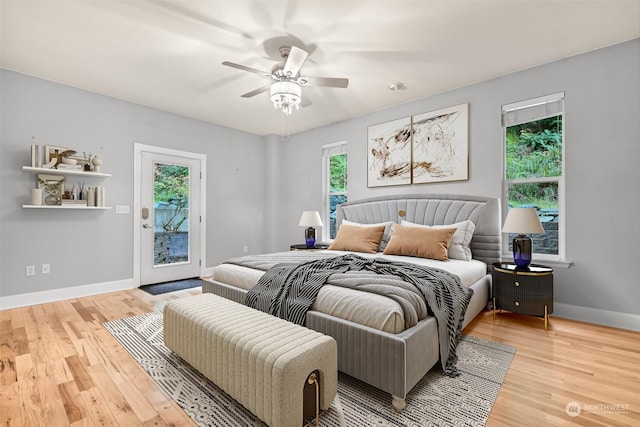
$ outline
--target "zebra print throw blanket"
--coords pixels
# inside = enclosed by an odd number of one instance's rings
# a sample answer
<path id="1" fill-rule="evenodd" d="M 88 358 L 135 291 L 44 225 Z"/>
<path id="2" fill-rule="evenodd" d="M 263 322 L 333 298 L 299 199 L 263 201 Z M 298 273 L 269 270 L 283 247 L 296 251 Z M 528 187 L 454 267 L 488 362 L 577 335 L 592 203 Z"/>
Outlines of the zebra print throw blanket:
<path id="1" fill-rule="evenodd" d="M 440 348 L 440 359 L 445 375 L 458 376 L 455 366 L 457 360 L 456 349 L 460 337 L 464 316 L 473 291 L 463 288 L 458 277 L 445 271 L 427 267 L 381 259 L 369 259 L 353 254 L 346 255 L 309 261 L 296 264 L 279 264 L 268 270 L 248 293 L 245 300 L 246 305 L 301 325 L 305 324 L 306 315 L 321 288 L 333 274 L 357 271 L 367 271 L 379 274 L 396 276 L 416 287 L 425 299 L 430 310 L 437 319 Z"/>

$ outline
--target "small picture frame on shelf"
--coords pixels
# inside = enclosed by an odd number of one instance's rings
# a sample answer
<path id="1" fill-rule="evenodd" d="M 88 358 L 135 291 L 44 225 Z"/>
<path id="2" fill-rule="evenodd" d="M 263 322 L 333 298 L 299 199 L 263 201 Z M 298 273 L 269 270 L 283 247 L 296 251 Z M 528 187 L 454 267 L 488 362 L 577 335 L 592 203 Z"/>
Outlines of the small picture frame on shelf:
<path id="1" fill-rule="evenodd" d="M 42 197 L 44 205 L 61 205 L 62 200 L 62 196 L 64 192 L 65 177 L 57 175 L 37 174 L 37 188 L 42 189 Z"/>
<path id="2" fill-rule="evenodd" d="M 60 153 L 61 153 L 68 150 L 68 149 L 69 148 L 56 146 L 46 145 L 45 148 L 45 158 L 44 163 L 48 163 L 52 160 L 56 159 Z"/>

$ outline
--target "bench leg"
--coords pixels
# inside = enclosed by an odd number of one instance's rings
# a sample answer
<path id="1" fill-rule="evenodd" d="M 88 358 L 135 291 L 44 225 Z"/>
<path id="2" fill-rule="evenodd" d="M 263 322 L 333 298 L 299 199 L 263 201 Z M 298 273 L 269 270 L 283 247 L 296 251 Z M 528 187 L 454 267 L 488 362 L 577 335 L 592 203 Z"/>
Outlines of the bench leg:
<path id="1" fill-rule="evenodd" d="M 316 373 L 314 372 L 309 375 L 309 376 L 307 380 L 308 384 L 315 384 L 315 419 L 314 426 L 318 427 L 320 413 L 319 408 L 320 404 L 319 403 L 319 385 Z"/>
<path id="2" fill-rule="evenodd" d="M 392 405 L 396 411 L 396 412 L 400 413 L 406 407 L 406 403 L 405 399 L 394 395 L 392 395 Z"/>

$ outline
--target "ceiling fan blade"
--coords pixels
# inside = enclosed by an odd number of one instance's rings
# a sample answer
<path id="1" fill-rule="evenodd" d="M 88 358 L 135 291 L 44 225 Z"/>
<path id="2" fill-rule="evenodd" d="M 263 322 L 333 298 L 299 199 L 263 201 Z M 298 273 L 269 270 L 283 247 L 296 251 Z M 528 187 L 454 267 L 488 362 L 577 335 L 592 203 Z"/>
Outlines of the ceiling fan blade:
<path id="1" fill-rule="evenodd" d="M 336 78 L 314 77 L 308 77 L 306 76 L 300 79 L 300 84 L 307 86 L 322 86 L 326 87 L 347 88 L 349 83 L 349 80 L 345 78 Z"/>
<path id="2" fill-rule="evenodd" d="M 264 92 L 270 89 L 271 84 L 269 84 L 262 87 L 241 95 L 241 97 L 245 98 L 249 98 Z"/>
<path id="3" fill-rule="evenodd" d="M 294 77 L 298 74 L 300 69 L 305 61 L 308 55 L 306 51 L 295 46 L 292 46 L 283 70 L 284 74 L 289 76 Z"/>
<path id="4" fill-rule="evenodd" d="M 221 63 L 223 65 L 249 72 L 262 75 L 264 76 L 268 76 L 271 74 L 270 73 L 263 71 L 258 70 L 253 68 L 238 64 L 227 61 L 225 61 Z"/>

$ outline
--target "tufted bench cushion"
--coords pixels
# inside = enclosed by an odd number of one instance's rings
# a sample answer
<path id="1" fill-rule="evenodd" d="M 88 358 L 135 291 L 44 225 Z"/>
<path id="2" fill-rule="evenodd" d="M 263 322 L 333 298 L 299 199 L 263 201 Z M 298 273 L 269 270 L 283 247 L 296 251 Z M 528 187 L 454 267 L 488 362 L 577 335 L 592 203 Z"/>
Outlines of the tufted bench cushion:
<path id="1" fill-rule="evenodd" d="M 333 338 L 218 296 L 209 293 L 177 299 L 168 303 L 164 306 L 164 339 L 166 346 L 172 350 L 271 427 L 288 426 L 300 427 L 303 423 L 303 388 L 310 373 L 315 370 L 319 370 L 320 410 L 328 409 L 337 392 L 337 344 Z"/>

